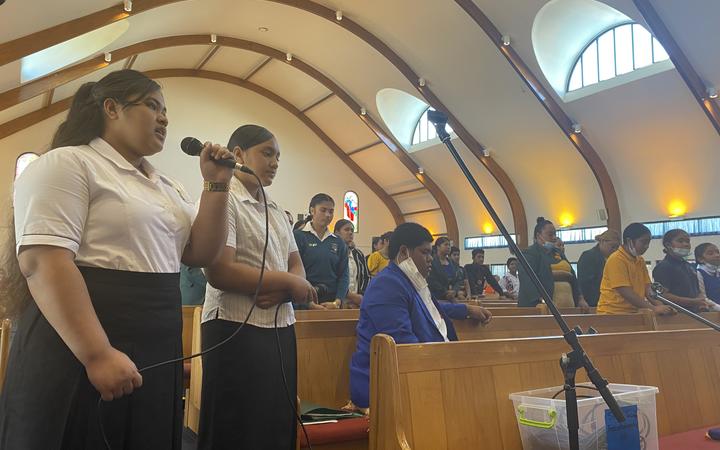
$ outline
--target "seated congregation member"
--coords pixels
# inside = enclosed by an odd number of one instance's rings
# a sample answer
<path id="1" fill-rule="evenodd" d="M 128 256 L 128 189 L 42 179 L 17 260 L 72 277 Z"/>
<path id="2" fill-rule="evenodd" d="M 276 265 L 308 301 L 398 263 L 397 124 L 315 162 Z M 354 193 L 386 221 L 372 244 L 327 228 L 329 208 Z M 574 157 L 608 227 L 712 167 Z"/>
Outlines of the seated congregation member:
<path id="1" fill-rule="evenodd" d="M 348 291 L 349 280 L 348 265 L 348 248 L 344 241 L 327 228 L 333 219 L 335 203 L 333 199 L 326 194 L 321 193 L 315 195 L 311 200 L 309 208 L 309 214 L 305 220 L 305 226 L 293 231 L 305 270 L 307 279 L 315 288 L 318 294 L 317 303 L 313 302 L 308 303 L 311 309 L 339 308 Z M 296 307 L 303 308 L 302 304 L 296 303 Z"/>
<path id="2" fill-rule="evenodd" d="M 543 286 L 551 297 L 554 293 L 554 280 L 551 266 L 556 263 L 553 255 L 557 250 L 555 246 L 556 232 L 554 225 L 543 217 L 538 217 L 536 223 L 534 230 L 534 243 L 522 252 L 528 263 L 537 275 Z M 521 266 L 519 269 L 520 288 L 518 296 L 518 306 L 523 307 L 536 307 L 541 301 L 540 294 L 531 280 L 525 269 Z"/>
<path id="3" fill-rule="evenodd" d="M 265 269 L 256 305 L 248 319 L 259 280 L 265 242 L 265 213 L 260 184 L 253 175 L 236 170 L 230 186 L 228 231 L 224 248 L 219 259 L 206 269 L 209 284 L 202 315 L 202 349 L 206 350 L 227 339 L 241 323 L 247 321 L 238 335 L 215 350 L 203 356 L 202 398 L 197 449 L 269 449 L 294 448 L 296 433 L 294 411 L 286 396 L 296 397 L 296 347 L 294 327 L 295 318 L 291 302 L 304 303 L 316 300 L 315 290 L 305 278 L 305 272 L 290 225 L 284 212 L 273 199 L 267 196 L 269 227 Z M 267 129 L 256 125 L 244 125 L 235 130 L 229 139 L 228 148 L 232 148 L 237 161 L 253 171 L 264 187 L 271 186 L 278 169 L 280 152 L 277 141 Z M 284 367 L 289 394 L 285 390 L 280 364 Z M 279 362 L 278 345 L 282 348 L 282 360 Z"/>
<path id="4" fill-rule="evenodd" d="M 473 262 L 464 266 L 467 283 L 466 288 L 469 292 L 468 297 L 475 296 L 484 296 L 486 283 L 490 286 L 498 293 L 500 297 L 505 297 L 505 292 L 491 272 L 489 267 L 484 264 L 484 250 L 480 248 L 472 249 L 471 257 Z"/>
<path id="5" fill-rule="evenodd" d="M 356 407 L 369 408 L 370 341 L 375 334 L 383 333 L 392 336 L 397 344 L 428 342 L 457 341 L 457 337 L 451 319 L 475 318 L 485 324 L 491 320 L 491 313 L 482 307 L 463 304 L 439 303 L 432 297 L 427 280 L 432 261 L 432 236 L 428 230 L 416 223 L 403 223 L 396 228 L 390 240 L 389 251 L 391 262 L 387 268 L 372 280 L 363 298 L 357 330 L 356 350 L 351 360 L 350 375 L 351 400 Z"/>
<path id="6" fill-rule="evenodd" d="M 604 269 L 597 309 L 597 314 L 620 314 L 635 313 L 641 308 L 648 308 L 658 315 L 671 314 L 675 311 L 667 306 L 663 305 L 657 300 L 652 299 L 651 281 L 642 255 L 648 250 L 651 240 L 651 232 L 646 226 L 640 223 L 630 223 L 623 232 L 623 244 L 613 253 L 608 257 Z"/>
<path id="7" fill-rule="evenodd" d="M 447 237 L 440 237 L 435 241 L 436 254 L 432 262 L 432 268 L 428 280 L 429 287 L 433 297 L 438 300 L 453 301 L 457 301 L 457 294 L 453 287 L 459 278 L 458 267 L 450 259 L 451 243 Z"/>
<path id="8" fill-rule="evenodd" d="M 138 368 L 181 357 L 181 295 L 179 285 L 180 263 L 199 268 L 209 264 L 219 256 L 227 229 L 227 186 L 233 171 L 212 161 L 233 156 L 221 146 L 206 143 L 200 155 L 200 170 L 206 184 L 197 209 L 180 185 L 154 168 L 147 158 L 162 151 L 169 121 L 160 85 L 134 69 L 111 72 L 97 82 L 84 83 L 75 94 L 67 117 L 54 134 L 51 150 L 32 163 L 15 182 L 14 211 L 17 260 L 27 283 L 18 285 L 30 292 L 18 318 L 0 403 L 0 446 L 4 449 L 43 450 L 51 449 L 96 450 L 106 447 L 99 430 L 101 418 L 109 445 L 115 449 L 181 449 L 182 413 L 182 364 L 165 365 L 140 374 Z M 105 400 L 100 418 L 99 398 Z"/>
<path id="9" fill-rule="evenodd" d="M 554 282 L 554 289 L 553 300 L 557 307 L 581 307 L 585 313 L 589 310 L 589 306 L 585 301 L 580 290 L 577 278 L 574 270 L 565 255 L 565 246 L 561 239 L 556 237 L 555 242 L 555 250 L 551 251 L 554 262 L 551 266 Z"/>
<path id="10" fill-rule="evenodd" d="M 582 253 L 577 263 L 578 273 L 577 272 L 579 286 L 585 300 L 590 307 L 596 307 L 600 296 L 600 286 L 603 274 L 605 263 L 608 257 L 620 247 L 620 237 L 617 231 L 609 229 L 595 237 L 597 243 L 593 248 Z"/>
<path id="11" fill-rule="evenodd" d="M 377 246 L 377 250 L 373 251 L 369 256 L 367 262 L 369 273 L 371 277 L 375 276 L 389 264 L 388 248 L 389 242 L 392 232 L 387 232 L 382 235 L 374 246 Z"/>
<path id="12" fill-rule="evenodd" d="M 686 231 L 679 229 L 674 229 L 666 232 L 663 237 L 663 250 L 666 255 L 664 259 L 657 264 L 653 270 L 653 279 L 663 285 L 665 289 L 662 295 L 669 300 L 694 312 L 708 311 L 710 306 L 700 291 L 696 269 L 685 260 L 691 253 L 690 236 Z"/>
<path id="13" fill-rule="evenodd" d="M 370 279 L 369 273 L 365 257 L 361 251 L 356 248 L 354 241 L 354 226 L 352 222 L 346 219 L 337 220 L 333 231 L 345 242 L 349 249 L 348 258 L 348 266 L 349 282 L 348 293 L 343 304 L 343 308 L 358 309 L 362 301 L 362 296 L 367 286 Z"/>
<path id="14" fill-rule="evenodd" d="M 460 251 L 458 247 L 452 246 L 449 258 L 456 268 L 456 275 L 454 279 L 454 282 L 451 287 L 455 294 L 455 297 L 459 300 L 463 300 L 469 297 L 467 286 L 467 278 L 465 272 L 465 270 L 460 263 Z"/>
<path id="15" fill-rule="evenodd" d="M 701 295 L 711 302 L 710 309 L 715 311 L 720 310 L 720 250 L 714 244 L 708 243 L 704 243 L 697 246 L 694 253 L 697 264 L 698 279 Z"/>
<path id="16" fill-rule="evenodd" d="M 519 292 L 518 263 L 517 258 L 511 257 L 506 261 L 507 271 L 500 280 L 499 283 L 506 297 L 512 299 L 516 300 Z"/>

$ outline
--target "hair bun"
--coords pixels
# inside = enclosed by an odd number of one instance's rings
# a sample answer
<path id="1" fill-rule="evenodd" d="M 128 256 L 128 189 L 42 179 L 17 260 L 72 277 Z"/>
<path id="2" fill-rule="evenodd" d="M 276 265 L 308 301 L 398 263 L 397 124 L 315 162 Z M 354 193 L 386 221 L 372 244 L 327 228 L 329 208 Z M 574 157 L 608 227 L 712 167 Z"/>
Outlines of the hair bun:
<path id="1" fill-rule="evenodd" d="M 543 216 L 539 216 L 538 218 L 537 216 L 536 223 L 538 223 L 538 224 L 546 222 L 546 220 Z"/>

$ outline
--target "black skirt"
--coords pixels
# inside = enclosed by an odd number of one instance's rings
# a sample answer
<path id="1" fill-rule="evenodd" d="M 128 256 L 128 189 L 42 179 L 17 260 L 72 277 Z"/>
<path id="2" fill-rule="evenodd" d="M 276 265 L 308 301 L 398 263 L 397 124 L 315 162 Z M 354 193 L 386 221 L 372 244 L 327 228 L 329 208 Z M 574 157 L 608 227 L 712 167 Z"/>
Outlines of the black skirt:
<path id="1" fill-rule="evenodd" d="M 232 340 L 203 357 L 203 372 L 198 445 L 198 450 L 294 450 L 297 435 L 295 416 L 292 405 L 288 402 L 288 395 L 294 403 L 297 398 L 297 356 L 294 326 L 278 328 L 282 353 L 282 360 L 289 392 L 286 392 L 281 370 L 276 330 L 246 325 Z M 202 324 L 202 347 L 206 349 L 231 335 L 240 323 L 218 319 L 214 319 Z"/>
<path id="2" fill-rule="evenodd" d="M 88 380 L 85 370 L 33 302 L 21 315 L 10 351 L 7 375 L 0 399 L 0 450 L 97 450 L 105 448 L 101 438 L 97 403 L 100 395 Z M 139 369 L 154 363 L 178 357 L 182 354 L 181 332 L 182 328 L 181 298 L 179 288 L 179 274 L 143 273 L 81 267 L 95 311 L 113 347 L 127 354 Z M 106 435 L 113 450 L 180 450 L 182 426 L 182 365 L 178 363 L 143 372 L 143 386 L 130 395 L 111 402 L 103 402 L 101 412 Z"/>

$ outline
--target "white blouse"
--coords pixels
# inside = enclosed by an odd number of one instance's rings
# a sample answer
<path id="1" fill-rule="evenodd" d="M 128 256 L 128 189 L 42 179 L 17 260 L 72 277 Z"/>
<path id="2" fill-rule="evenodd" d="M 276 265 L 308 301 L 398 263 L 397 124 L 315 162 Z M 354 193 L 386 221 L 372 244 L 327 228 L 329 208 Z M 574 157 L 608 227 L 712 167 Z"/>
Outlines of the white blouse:
<path id="1" fill-rule="evenodd" d="M 195 214 L 194 204 L 180 185 L 159 172 L 144 158 L 141 164 L 146 176 L 120 155 L 114 148 L 101 138 L 96 138 L 87 145 L 53 149 L 28 166 L 15 182 L 14 209 L 17 251 L 23 246 L 36 245 L 48 245 L 66 248 L 74 252 L 76 265 L 137 272 L 179 273 L 182 254 L 189 241 L 191 225 Z"/>
<path id="2" fill-rule="evenodd" d="M 235 249 L 235 261 L 257 268 L 261 267 L 262 257 L 265 240 L 265 215 L 263 202 L 253 198 L 245 187 L 236 177 L 231 180 L 228 204 L 228 233 L 226 246 Z M 286 213 L 267 194 L 269 220 L 269 240 L 265 263 L 266 270 L 287 272 L 290 253 L 299 252 Z M 207 283 L 202 315 L 202 322 L 218 319 L 240 322 L 244 321 L 253 303 L 251 295 L 219 290 Z M 275 308 L 263 309 L 255 307 L 247 323 L 256 327 L 271 328 L 275 325 Z M 295 321 L 292 303 L 280 304 L 277 321 L 278 328 L 292 325 Z"/>

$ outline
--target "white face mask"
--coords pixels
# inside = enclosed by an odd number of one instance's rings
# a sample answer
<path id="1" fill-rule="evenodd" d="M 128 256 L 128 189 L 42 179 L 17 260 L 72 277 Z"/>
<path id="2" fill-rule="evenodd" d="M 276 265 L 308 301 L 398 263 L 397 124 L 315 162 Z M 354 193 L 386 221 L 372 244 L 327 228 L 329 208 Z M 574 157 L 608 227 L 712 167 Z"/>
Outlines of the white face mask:
<path id="1" fill-rule="evenodd" d="M 639 256 L 636 250 L 632 241 L 630 240 L 629 240 L 626 245 L 629 252 L 632 256 L 637 257 Z"/>
<path id="2" fill-rule="evenodd" d="M 684 259 L 688 257 L 690 254 L 690 249 L 685 248 L 681 248 L 671 247 L 671 252 L 676 256 Z"/>
<path id="3" fill-rule="evenodd" d="M 416 289 L 421 289 L 427 286 L 427 282 L 426 278 L 422 276 L 412 258 L 408 256 L 397 265 L 410 280 Z"/>
<path id="4" fill-rule="evenodd" d="M 708 263 L 704 263 L 700 265 L 707 271 L 705 272 L 714 273 L 718 272 L 719 269 L 720 271 L 720 266 Z"/>

